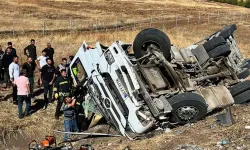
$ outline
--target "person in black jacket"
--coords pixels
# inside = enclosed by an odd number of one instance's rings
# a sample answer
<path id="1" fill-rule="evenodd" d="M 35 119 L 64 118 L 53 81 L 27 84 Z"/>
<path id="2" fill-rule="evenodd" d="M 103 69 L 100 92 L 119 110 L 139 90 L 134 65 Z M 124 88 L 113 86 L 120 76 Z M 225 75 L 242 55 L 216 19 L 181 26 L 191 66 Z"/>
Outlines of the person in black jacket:
<path id="1" fill-rule="evenodd" d="M 9 65 L 12 63 L 13 59 L 11 53 L 11 49 L 9 48 L 8 47 L 5 54 L 4 54 L 2 62 L 3 62 L 4 76 L 4 81 L 6 85 L 5 84 L 6 89 L 10 84 L 11 83 L 9 73 Z"/>
<path id="2" fill-rule="evenodd" d="M 23 64 L 22 68 L 23 70 L 25 69 L 27 74 L 26 75 L 26 76 L 29 80 L 30 93 L 31 97 L 33 97 L 34 83 L 34 70 L 31 63 L 33 62 L 32 58 L 30 57 L 28 57 L 27 62 Z"/>
<path id="3" fill-rule="evenodd" d="M 54 48 L 52 48 L 50 43 L 47 43 L 47 48 L 44 49 L 45 53 L 46 51 L 46 56 L 49 56 L 47 57 L 51 59 L 53 64 L 54 64 L 54 59 L 53 58 L 54 52 Z"/>
<path id="4" fill-rule="evenodd" d="M 4 50 L 3 52 L 2 47 L 0 44 L 0 82 L 1 84 L 4 80 L 4 73 L 3 62 Z"/>
<path id="5" fill-rule="evenodd" d="M 25 48 L 24 49 L 24 55 L 28 56 L 26 57 L 31 57 L 32 59 L 32 65 L 34 71 L 35 69 L 36 65 L 35 62 L 36 58 L 37 60 L 37 55 L 36 51 L 35 40 L 33 39 L 31 39 L 31 44 L 29 45 Z"/>
<path id="6" fill-rule="evenodd" d="M 60 114 L 61 114 L 60 110 L 62 106 L 63 102 L 65 98 L 71 96 L 71 85 L 72 87 L 70 80 L 67 76 L 66 71 L 67 70 L 63 69 L 61 71 L 61 76 L 57 78 L 54 85 L 54 89 L 55 99 L 58 99 L 55 115 L 55 118 L 58 119 L 59 119 Z"/>
<path id="7" fill-rule="evenodd" d="M 11 51 L 12 59 L 17 56 L 16 51 L 16 49 L 14 47 L 13 49 L 12 42 L 8 42 L 7 45 L 8 43 L 8 47 L 6 47 L 11 49 Z M 6 50 L 7 50 L 7 49 L 6 48 Z"/>

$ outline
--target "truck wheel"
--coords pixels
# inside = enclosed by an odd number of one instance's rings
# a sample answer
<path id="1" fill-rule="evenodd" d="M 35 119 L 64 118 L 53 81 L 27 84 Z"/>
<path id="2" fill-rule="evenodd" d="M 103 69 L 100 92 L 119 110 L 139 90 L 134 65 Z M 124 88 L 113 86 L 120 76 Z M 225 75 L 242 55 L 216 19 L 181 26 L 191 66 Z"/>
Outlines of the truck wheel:
<path id="1" fill-rule="evenodd" d="M 242 71 L 241 72 L 237 74 L 237 76 L 239 79 L 243 79 L 247 78 L 250 74 L 249 69 L 247 68 L 242 68 Z"/>
<path id="2" fill-rule="evenodd" d="M 250 90 L 248 90 L 234 97 L 235 104 L 242 104 L 250 102 Z"/>
<path id="3" fill-rule="evenodd" d="M 170 60 L 171 56 L 170 53 L 171 47 L 171 43 L 169 37 L 163 32 L 157 29 L 151 28 L 147 28 L 149 29 L 145 29 L 138 33 L 133 43 L 133 48 L 136 58 L 140 58 L 144 56 L 147 52 L 147 48 L 152 44 L 158 48 L 159 49 L 160 49 L 164 56 L 167 60 Z"/>
<path id="4" fill-rule="evenodd" d="M 241 82 L 229 88 L 231 95 L 234 97 L 250 89 L 250 80 L 246 80 L 246 81 Z"/>
<path id="5" fill-rule="evenodd" d="M 224 45 L 219 46 L 209 51 L 208 54 L 210 57 L 210 58 L 214 58 L 222 56 L 227 57 L 231 52 L 231 51 L 228 45 L 224 44 Z"/>
<path id="6" fill-rule="evenodd" d="M 208 41 L 203 44 L 204 47 L 207 52 L 208 52 L 217 47 L 221 45 L 227 44 L 226 43 L 225 39 L 221 36 L 217 36 L 219 37 L 215 37 Z"/>
<path id="7" fill-rule="evenodd" d="M 180 124 L 184 124 L 190 122 L 195 122 L 201 119 L 206 116 L 207 111 L 207 107 L 208 107 L 203 97 L 195 93 L 181 93 L 168 99 L 168 101 L 171 105 L 173 109 L 172 112 L 172 116 L 170 120 L 170 121 L 175 122 Z"/>

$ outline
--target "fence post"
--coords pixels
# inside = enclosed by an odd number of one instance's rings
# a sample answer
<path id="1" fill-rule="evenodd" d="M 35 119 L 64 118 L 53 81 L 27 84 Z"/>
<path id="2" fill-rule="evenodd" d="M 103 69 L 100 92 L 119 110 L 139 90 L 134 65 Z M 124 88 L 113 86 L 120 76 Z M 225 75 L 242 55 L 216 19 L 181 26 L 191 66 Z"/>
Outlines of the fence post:
<path id="1" fill-rule="evenodd" d="M 152 27 L 152 16 L 150 22 L 150 27 Z"/>
<path id="2" fill-rule="evenodd" d="M 219 22 L 219 18 L 220 14 L 218 9 L 217 20 L 217 22 Z"/>
<path id="3" fill-rule="evenodd" d="M 15 36 L 14 25 L 14 20 L 13 18 L 12 23 L 13 35 L 14 36 Z"/>
<path id="4" fill-rule="evenodd" d="M 209 25 L 210 18 L 209 17 L 210 17 L 208 12 L 208 18 L 207 20 Z"/>
<path id="5" fill-rule="evenodd" d="M 72 20 L 70 16 L 69 21 L 69 30 L 71 33 L 72 29 Z"/>
<path id="6" fill-rule="evenodd" d="M 200 12 L 199 12 L 198 25 L 200 25 L 200 22 L 201 16 Z"/>
<path id="7" fill-rule="evenodd" d="M 42 25 L 43 27 L 43 37 L 45 34 L 45 18 L 43 16 L 43 21 L 42 19 L 43 23 Z"/>
<path id="8" fill-rule="evenodd" d="M 176 15 L 176 27 L 177 29 L 178 21 L 178 17 Z"/>
<path id="9" fill-rule="evenodd" d="M 188 25 L 189 27 L 190 21 L 189 16 L 187 16 Z"/>

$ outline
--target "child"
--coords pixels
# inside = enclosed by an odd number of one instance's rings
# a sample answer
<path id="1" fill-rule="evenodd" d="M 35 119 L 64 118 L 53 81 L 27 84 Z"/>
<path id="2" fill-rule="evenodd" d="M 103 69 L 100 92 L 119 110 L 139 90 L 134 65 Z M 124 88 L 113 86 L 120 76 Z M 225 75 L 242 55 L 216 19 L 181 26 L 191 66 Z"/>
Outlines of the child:
<path id="1" fill-rule="evenodd" d="M 65 132 L 75 132 L 79 132 L 77 126 L 75 114 L 75 110 L 74 107 L 76 99 L 72 98 L 72 100 L 70 97 L 66 97 L 65 100 L 65 104 L 63 109 L 64 115 L 64 124 Z M 70 134 L 66 133 L 64 139 L 64 141 L 69 141 L 70 139 L 69 140 L 69 135 Z"/>

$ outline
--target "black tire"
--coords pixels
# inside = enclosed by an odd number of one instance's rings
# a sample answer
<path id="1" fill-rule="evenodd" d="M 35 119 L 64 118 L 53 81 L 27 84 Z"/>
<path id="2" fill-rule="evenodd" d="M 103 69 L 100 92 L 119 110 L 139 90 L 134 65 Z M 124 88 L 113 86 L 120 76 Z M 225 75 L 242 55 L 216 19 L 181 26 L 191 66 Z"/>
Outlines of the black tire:
<path id="1" fill-rule="evenodd" d="M 208 54 L 210 57 L 211 58 L 216 58 L 222 56 L 227 57 L 231 52 L 231 51 L 228 45 L 224 44 L 224 45 L 219 46 L 209 51 Z"/>
<path id="2" fill-rule="evenodd" d="M 173 108 L 172 113 L 170 120 L 173 122 L 180 123 L 178 124 L 183 124 L 191 122 L 195 122 L 205 117 L 207 112 L 207 107 L 208 107 L 203 97 L 198 94 L 194 93 L 181 93 L 168 99 L 168 101 L 172 107 Z M 178 115 L 178 111 L 182 108 L 186 108 L 184 107 L 192 107 L 199 112 L 193 117 L 188 119 Z"/>
<path id="3" fill-rule="evenodd" d="M 229 88 L 231 95 L 234 97 L 248 90 L 250 90 L 250 80 L 246 80 L 246 81 L 241 82 Z"/>
<path id="4" fill-rule="evenodd" d="M 232 25 L 224 27 L 224 29 L 222 29 L 219 35 L 220 36 L 221 36 L 225 39 L 229 38 L 232 34 L 233 36 L 234 31 L 238 29 L 237 28 L 235 24 Z"/>
<path id="5" fill-rule="evenodd" d="M 203 44 L 204 47 L 207 52 L 208 52 L 217 47 L 221 45 L 227 44 L 226 43 L 225 39 L 221 36 L 217 36 L 219 37 L 215 37 L 210 40 L 209 40 Z"/>
<path id="6" fill-rule="evenodd" d="M 154 44 L 160 49 L 164 56 L 167 60 L 170 60 L 171 56 L 170 52 L 171 48 L 171 43 L 169 37 L 163 32 L 157 29 L 151 28 L 147 28 L 149 29 L 145 29 L 138 33 L 133 43 L 133 47 L 134 53 L 136 58 L 140 58 L 144 56 L 146 53 L 146 49 L 150 44 Z"/>
<path id="7" fill-rule="evenodd" d="M 241 72 L 237 74 L 237 76 L 239 79 L 243 79 L 247 78 L 250 74 L 249 69 L 247 68 L 242 68 L 242 71 Z"/>
<path id="8" fill-rule="evenodd" d="M 234 97 L 235 104 L 242 104 L 250 102 L 250 90 L 249 90 L 247 91 L 246 91 Z"/>

